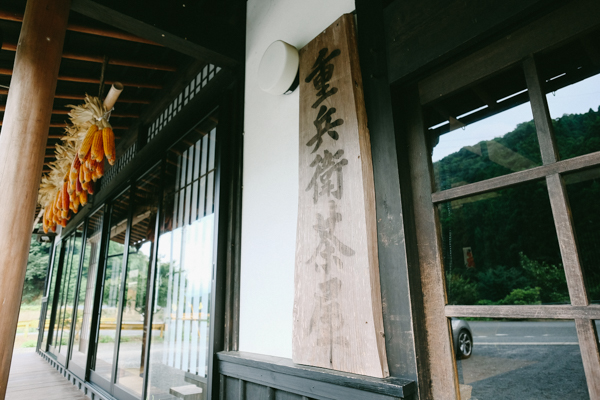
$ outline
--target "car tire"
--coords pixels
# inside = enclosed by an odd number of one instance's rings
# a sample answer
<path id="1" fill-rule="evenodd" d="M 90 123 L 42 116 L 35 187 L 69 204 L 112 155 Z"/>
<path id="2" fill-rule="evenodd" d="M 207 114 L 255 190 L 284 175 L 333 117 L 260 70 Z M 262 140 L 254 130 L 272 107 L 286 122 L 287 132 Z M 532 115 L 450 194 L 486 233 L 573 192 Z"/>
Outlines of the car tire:
<path id="1" fill-rule="evenodd" d="M 466 329 L 463 329 L 459 332 L 458 336 L 457 351 L 457 355 L 458 359 L 466 359 L 470 357 L 472 353 L 473 345 L 473 340 L 471 334 Z"/>

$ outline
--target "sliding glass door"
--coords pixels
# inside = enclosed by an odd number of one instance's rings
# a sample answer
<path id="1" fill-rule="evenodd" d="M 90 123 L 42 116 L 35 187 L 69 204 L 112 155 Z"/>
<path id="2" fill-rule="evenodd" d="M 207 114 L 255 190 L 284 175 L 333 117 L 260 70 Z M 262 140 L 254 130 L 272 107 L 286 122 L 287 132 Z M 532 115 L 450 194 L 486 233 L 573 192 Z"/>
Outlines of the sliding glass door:
<path id="1" fill-rule="evenodd" d="M 51 344 L 49 350 L 57 359 L 62 364 L 66 366 L 68 354 L 69 344 L 77 281 L 79 270 L 82 246 L 83 230 L 83 225 L 80 225 L 73 234 L 63 240 L 64 256 L 61 261 L 62 268 L 59 268 L 56 283 L 59 287 L 58 296 L 55 303 L 55 316 Z"/>
<path id="2" fill-rule="evenodd" d="M 88 350 L 90 342 L 91 324 L 95 290 L 96 286 L 96 277 L 98 272 L 98 268 L 104 212 L 103 208 L 97 211 L 88 219 L 82 267 L 79 277 L 77 304 L 75 308 L 73 334 L 69 366 L 69 369 L 81 378 L 85 378 Z"/>
<path id="3" fill-rule="evenodd" d="M 127 400 L 183 398 L 184 394 L 193 394 L 195 399 L 206 399 L 210 359 L 211 303 L 214 273 L 216 160 L 217 120 L 212 116 L 200 123 L 167 151 L 161 161 L 146 171 L 119 194 L 88 216 L 75 231 L 61 241 L 56 248 L 48 289 L 48 311 L 42 341 L 42 350 L 48 350 L 64 366 L 81 379 L 90 381 L 118 399 Z"/>
<path id="4" fill-rule="evenodd" d="M 147 399 L 180 399 L 183 392 L 196 395 L 195 399 L 205 399 L 208 374 L 211 284 L 213 276 L 214 220 L 215 147 L 216 129 L 212 125 L 198 130 L 196 136 L 183 142 L 169 152 L 166 167 L 165 191 L 163 199 L 163 219 L 161 224 L 157 259 L 155 271 L 154 314 L 152 332 Z"/>

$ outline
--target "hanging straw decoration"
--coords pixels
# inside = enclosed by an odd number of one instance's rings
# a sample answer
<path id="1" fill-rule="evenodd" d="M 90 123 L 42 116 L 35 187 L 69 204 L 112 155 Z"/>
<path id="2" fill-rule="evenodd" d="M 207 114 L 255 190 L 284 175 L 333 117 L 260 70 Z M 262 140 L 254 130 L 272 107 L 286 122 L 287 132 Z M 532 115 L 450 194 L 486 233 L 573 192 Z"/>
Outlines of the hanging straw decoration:
<path id="1" fill-rule="evenodd" d="M 67 105 L 72 109 L 69 114 L 71 122 L 65 129 L 66 135 L 61 139 L 63 143 L 55 146 L 56 161 L 50 163 L 51 172 L 43 176 L 38 198 L 40 204 L 44 207 L 43 220 L 43 228 L 46 233 L 50 230 L 55 231 L 58 225 L 65 227 L 72 214 L 77 212 L 80 206 L 84 206 L 88 200 L 88 194 L 94 194 L 94 183 L 104 175 L 104 157 L 111 166 L 116 160 L 114 133 L 109 121 L 113 107 L 123 88 L 121 84 L 115 82 L 103 103 L 99 98 L 86 95 L 84 104 L 79 106 Z"/>

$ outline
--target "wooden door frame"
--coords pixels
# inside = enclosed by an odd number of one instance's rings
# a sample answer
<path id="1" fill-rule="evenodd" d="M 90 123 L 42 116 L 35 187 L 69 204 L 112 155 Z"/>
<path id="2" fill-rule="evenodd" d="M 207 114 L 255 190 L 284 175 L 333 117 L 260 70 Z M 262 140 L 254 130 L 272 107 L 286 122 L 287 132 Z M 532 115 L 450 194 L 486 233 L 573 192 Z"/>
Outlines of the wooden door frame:
<path id="1" fill-rule="evenodd" d="M 600 396 L 600 358 L 594 319 L 600 319 L 600 305 L 590 305 L 586 292 L 565 187 L 560 174 L 600 164 L 600 151 L 562 161 L 557 158 L 558 152 L 542 83 L 537 72 L 535 53 L 560 45 L 571 39 L 600 26 L 600 22 L 597 18 L 600 6 L 587 0 L 576 0 L 518 29 L 509 32 L 510 36 L 478 50 L 414 83 L 394 88 L 394 96 L 401 99 L 399 115 L 402 125 L 397 135 L 406 138 L 406 148 L 402 154 L 409 159 L 408 179 L 403 189 L 412 193 L 412 211 L 415 217 L 413 226 L 407 228 L 416 239 L 417 245 L 410 250 L 417 255 L 420 268 L 422 289 L 426 295 L 423 315 L 415 317 L 425 320 L 428 346 L 427 359 L 430 368 L 429 377 L 420 374 L 420 378 L 431 381 L 431 399 L 459 399 L 458 382 L 451 339 L 450 317 L 527 318 L 571 319 L 575 321 L 589 393 L 593 399 Z M 483 306 L 469 306 L 447 305 L 440 235 L 441 230 L 436 208 L 439 203 L 506 187 L 545 178 L 549 194 L 571 301 L 571 305 Z M 525 74 L 543 162 L 542 166 L 504 176 L 441 191 L 433 191 L 433 172 L 428 141 L 421 113 L 421 106 L 510 66 L 521 66 Z M 554 28 L 559 20 L 563 28 L 557 33 Z"/>

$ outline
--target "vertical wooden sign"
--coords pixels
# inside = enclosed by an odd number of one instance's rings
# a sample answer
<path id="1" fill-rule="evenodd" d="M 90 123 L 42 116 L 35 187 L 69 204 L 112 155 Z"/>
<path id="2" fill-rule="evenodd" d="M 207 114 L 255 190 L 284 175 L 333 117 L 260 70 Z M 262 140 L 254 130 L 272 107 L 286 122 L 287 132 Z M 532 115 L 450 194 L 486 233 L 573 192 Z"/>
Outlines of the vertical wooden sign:
<path id="1" fill-rule="evenodd" d="M 296 251 L 293 344 L 293 362 L 382 378 L 389 375 L 385 349 L 377 249 L 375 202 L 371 153 L 353 16 L 346 13 L 300 51 L 300 112 L 299 207 Z"/>

